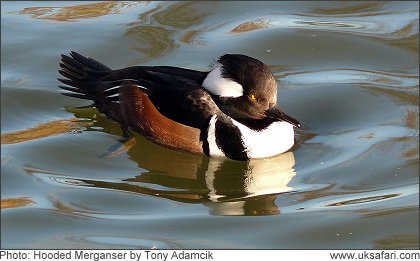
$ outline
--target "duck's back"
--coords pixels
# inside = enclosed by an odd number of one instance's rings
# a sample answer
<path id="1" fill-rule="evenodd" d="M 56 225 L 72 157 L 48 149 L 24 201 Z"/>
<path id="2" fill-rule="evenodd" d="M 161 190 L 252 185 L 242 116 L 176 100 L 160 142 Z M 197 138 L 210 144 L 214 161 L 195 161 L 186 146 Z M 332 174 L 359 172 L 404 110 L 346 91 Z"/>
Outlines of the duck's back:
<path id="1" fill-rule="evenodd" d="M 62 55 L 60 74 L 67 78 L 58 80 L 69 86 L 60 86 L 63 90 L 71 91 L 62 94 L 76 98 L 92 100 L 97 108 L 106 115 L 119 123 L 124 127 L 140 133 L 152 141 L 165 147 L 197 153 L 203 153 L 202 143 L 200 139 L 201 128 L 205 128 L 208 118 L 218 110 L 208 93 L 201 89 L 198 84 L 207 73 L 187 69 L 165 66 L 135 66 L 117 70 L 113 70 L 94 59 L 85 57 L 72 51 L 70 56 Z"/>

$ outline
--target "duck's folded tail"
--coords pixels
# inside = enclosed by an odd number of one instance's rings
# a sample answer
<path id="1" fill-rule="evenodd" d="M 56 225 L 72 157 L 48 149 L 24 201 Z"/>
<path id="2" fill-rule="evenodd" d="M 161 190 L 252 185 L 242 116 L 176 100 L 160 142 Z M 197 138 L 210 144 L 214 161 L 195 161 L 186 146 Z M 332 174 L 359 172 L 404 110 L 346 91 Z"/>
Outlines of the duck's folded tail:
<path id="1" fill-rule="evenodd" d="M 113 70 L 101 63 L 93 59 L 71 51 L 69 55 L 62 54 L 61 57 L 59 73 L 65 78 L 57 79 L 65 85 L 58 85 L 62 89 L 66 91 L 61 93 L 67 96 L 81 99 L 92 100 L 94 105 L 98 110 L 126 127 L 136 126 L 137 122 L 135 122 L 136 117 L 129 117 L 133 111 L 140 98 L 136 101 L 136 97 L 146 95 L 139 90 L 146 91 L 144 85 L 148 84 L 147 81 L 126 78 L 130 76 L 141 73 L 144 71 L 129 68 L 120 70 Z M 120 100 L 125 100 L 121 104 Z"/>
<path id="2" fill-rule="evenodd" d="M 89 57 L 85 57 L 77 52 L 71 51 L 70 56 L 63 54 L 61 56 L 60 69 L 58 72 L 66 78 L 57 80 L 67 85 L 68 86 L 59 85 L 60 88 L 70 92 L 64 92 L 61 94 L 68 96 L 83 99 L 92 100 L 96 102 L 98 92 L 102 92 L 104 87 L 100 80 L 104 76 L 110 73 L 112 70 L 103 64 Z"/>

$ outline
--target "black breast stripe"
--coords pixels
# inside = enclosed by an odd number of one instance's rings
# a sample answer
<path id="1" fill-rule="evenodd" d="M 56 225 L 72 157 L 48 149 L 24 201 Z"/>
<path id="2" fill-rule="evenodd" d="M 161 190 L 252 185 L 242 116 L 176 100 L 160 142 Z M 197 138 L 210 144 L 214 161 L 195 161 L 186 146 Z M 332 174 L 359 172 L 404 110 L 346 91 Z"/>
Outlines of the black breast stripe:
<path id="1" fill-rule="evenodd" d="M 241 133 L 238 127 L 233 124 L 232 121 L 225 116 L 219 114 L 215 123 L 215 133 L 216 143 L 221 150 L 222 150 L 226 157 L 236 160 L 248 160 L 248 155 L 247 155 L 245 146 L 243 142 Z"/>

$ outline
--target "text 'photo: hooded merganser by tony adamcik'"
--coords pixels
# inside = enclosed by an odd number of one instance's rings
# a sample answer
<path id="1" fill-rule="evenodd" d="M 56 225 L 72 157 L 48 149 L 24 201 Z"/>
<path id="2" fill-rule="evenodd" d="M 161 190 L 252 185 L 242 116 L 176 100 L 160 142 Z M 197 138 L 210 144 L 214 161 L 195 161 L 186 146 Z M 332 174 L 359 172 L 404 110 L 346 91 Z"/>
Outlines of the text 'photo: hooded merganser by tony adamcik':
<path id="1" fill-rule="evenodd" d="M 62 54 L 59 73 L 67 79 L 57 79 L 67 86 L 58 86 L 68 92 L 62 94 L 72 97 L 91 100 L 98 110 L 122 125 L 122 127 L 139 133 L 155 143 L 169 148 L 196 153 L 202 153 L 211 157 L 225 157 L 236 160 L 271 157 L 288 151 L 294 144 L 294 127 L 300 128 L 300 122 L 282 111 L 277 105 L 277 83 L 268 66 L 260 61 L 245 55 L 237 54 L 226 54 L 220 57 L 212 70 L 205 72 L 169 66 L 135 66 L 114 70 L 93 59 L 71 51 L 70 56 Z"/>

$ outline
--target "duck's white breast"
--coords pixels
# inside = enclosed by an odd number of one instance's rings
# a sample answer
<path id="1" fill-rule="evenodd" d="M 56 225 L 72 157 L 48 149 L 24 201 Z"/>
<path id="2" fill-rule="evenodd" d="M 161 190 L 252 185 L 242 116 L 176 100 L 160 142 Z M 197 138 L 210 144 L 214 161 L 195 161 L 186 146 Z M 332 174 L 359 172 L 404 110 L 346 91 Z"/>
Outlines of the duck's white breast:
<path id="1" fill-rule="evenodd" d="M 248 158 L 262 158 L 274 156 L 285 152 L 291 148 L 294 143 L 294 129 L 292 125 L 286 122 L 274 122 L 266 128 L 260 131 L 253 130 L 233 119 L 231 119 L 233 125 L 234 125 L 239 129 L 243 145 Z M 209 154 L 216 157 L 225 156 L 225 153 L 216 139 L 217 135 L 227 135 L 224 133 L 219 133 L 216 135 L 216 129 L 215 125 L 218 120 L 217 116 L 213 115 L 209 123 L 207 140 L 209 147 Z M 238 148 L 239 150 L 244 148 Z"/>
<path id="2" fill-rule="evenodd" d="M 242 134 L 242 138 L 246 148 L 247 148 L 247 153 L 249 158 L 260 158 L 269 157 L 280 154 L 287 151 L 293 146 L 294 142 L 294 129 L 292 125 L 286 122 L 274 122 L 269 126 L 267 128 L 260 131 L 256 131 L 232 119 L 233 123 L 239 128 Z"/>

